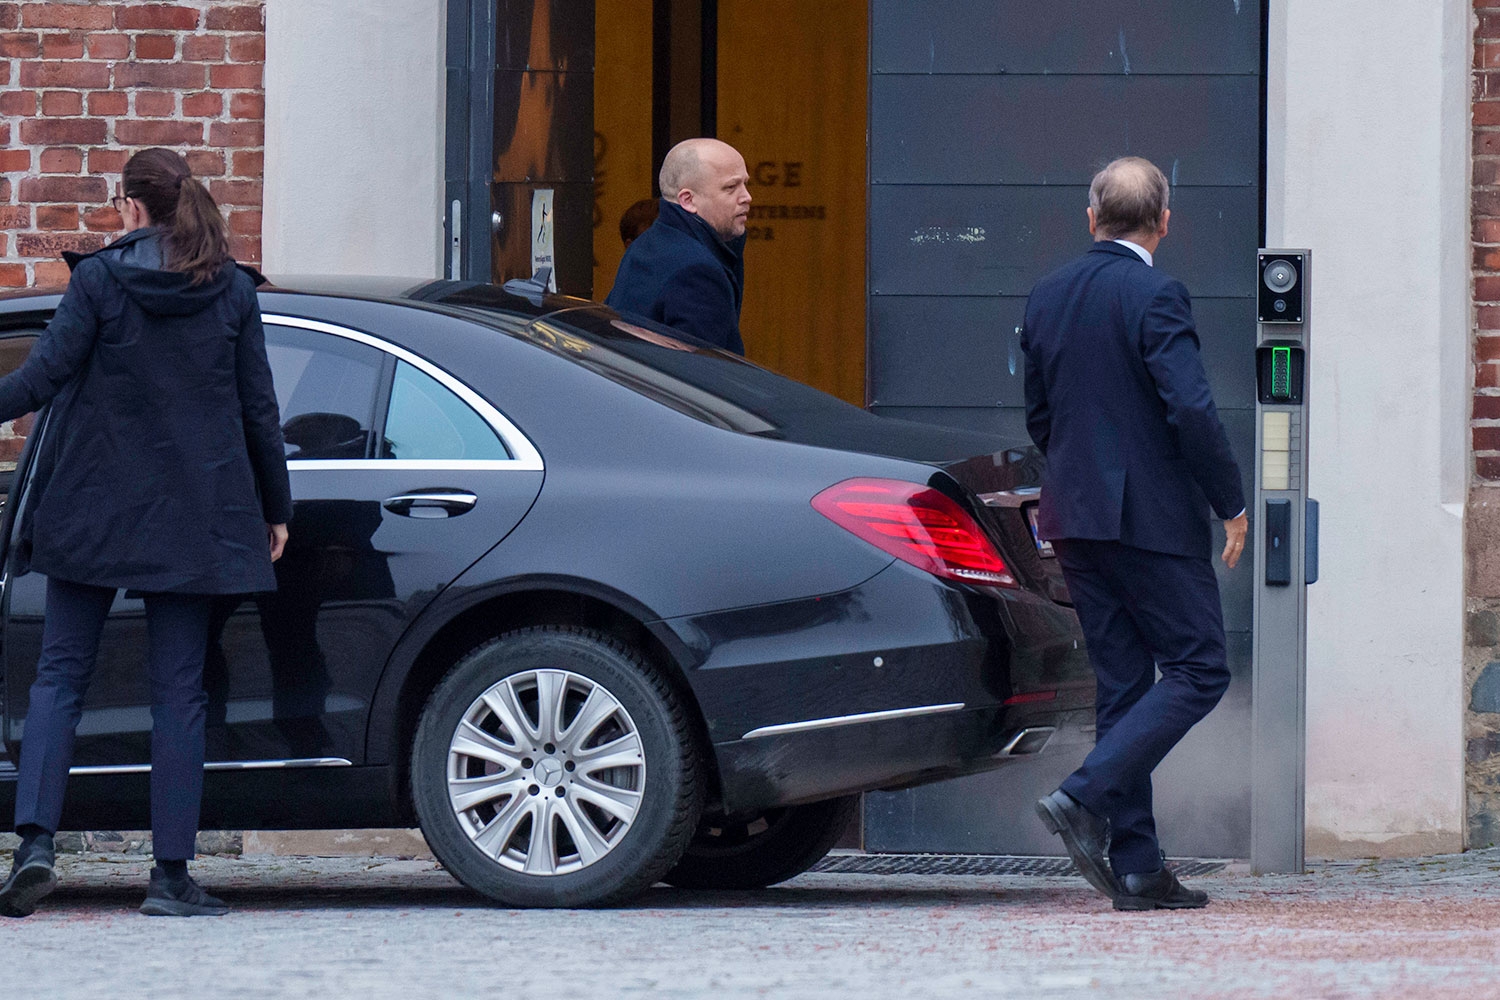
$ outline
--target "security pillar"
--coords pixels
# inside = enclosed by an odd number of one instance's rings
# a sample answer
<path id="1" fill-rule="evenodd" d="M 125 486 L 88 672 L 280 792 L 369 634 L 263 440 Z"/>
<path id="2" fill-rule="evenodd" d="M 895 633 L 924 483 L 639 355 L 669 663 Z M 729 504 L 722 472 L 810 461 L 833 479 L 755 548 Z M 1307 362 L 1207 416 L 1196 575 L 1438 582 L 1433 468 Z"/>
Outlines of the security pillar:
<path id="1" fill-rule="evenodd" d="M 1304 863 L 1306 588 L 1317 575 L 1317 504 L 1307 497 L 1308 441 L 1307 397 L 1309 364 L 1310 250 L 1260 250 L 1259 255 L 1255 491 L 1250 516 L 1255 576 L 1253 624 L 1251 865 L 1255 873 L 1301 873 Z"/>

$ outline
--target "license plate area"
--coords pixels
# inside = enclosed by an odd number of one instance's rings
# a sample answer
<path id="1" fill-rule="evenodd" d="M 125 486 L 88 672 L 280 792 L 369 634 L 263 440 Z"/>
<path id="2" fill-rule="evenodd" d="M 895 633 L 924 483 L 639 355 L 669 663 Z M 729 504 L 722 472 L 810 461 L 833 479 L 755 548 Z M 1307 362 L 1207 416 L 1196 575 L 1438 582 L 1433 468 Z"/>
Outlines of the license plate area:
<path id="1" fill-rule="evenodd" d="M 1040 539 L 1038 520 L 1039 516 L 1039 504 L 1032 503 L 1025 505 L 1025 514 L 1030 531 L 1039 556 L 1043 558 L 1055 558 L 1055 552 L 1050 541 Z"/>

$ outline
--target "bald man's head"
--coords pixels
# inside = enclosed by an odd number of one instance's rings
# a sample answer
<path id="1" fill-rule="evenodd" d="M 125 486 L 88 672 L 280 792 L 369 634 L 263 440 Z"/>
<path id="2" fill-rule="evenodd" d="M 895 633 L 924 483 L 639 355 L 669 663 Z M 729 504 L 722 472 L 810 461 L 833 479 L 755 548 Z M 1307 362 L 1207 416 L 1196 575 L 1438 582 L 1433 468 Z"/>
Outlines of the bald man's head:
<path id="1" fill-rule="evenodd" d="M 1096 236 L 1106 240 L 1154 234 L 1163 226 L 1169 200 L 1169 186 L 1166 176 L 1151 161 L 1138 157 L 1124 157 L 1112 161 L 1095 175 L 1090 186 L 1089 201 Z"/>
<path id="2" fill-rule="evenodd" d="M 712 138 L 696 138 L 683 141 L 672 148 L 664 159 L 659 178 L 662 196 L 704 219 L 723 240 L 731 239 L 744 234 L 751 198 L 748 191 L 748 174 L 743 157 L 730 145 Z"/>

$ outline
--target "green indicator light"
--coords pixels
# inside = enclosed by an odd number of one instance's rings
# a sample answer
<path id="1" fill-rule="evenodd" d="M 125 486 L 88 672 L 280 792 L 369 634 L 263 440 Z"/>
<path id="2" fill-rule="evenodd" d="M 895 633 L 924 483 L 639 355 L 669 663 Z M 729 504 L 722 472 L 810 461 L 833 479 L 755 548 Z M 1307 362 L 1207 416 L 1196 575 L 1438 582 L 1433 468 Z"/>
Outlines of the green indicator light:
<path id="1" fill-rule="evenodd" d="M 1289 399 L 1291 395 L 1290 386 L 1290 371 L 1291 349 L 1287 347 L 1274 347 L 1272 351 L 1271 384 L 1271 397 L 1281 399 Z"/>

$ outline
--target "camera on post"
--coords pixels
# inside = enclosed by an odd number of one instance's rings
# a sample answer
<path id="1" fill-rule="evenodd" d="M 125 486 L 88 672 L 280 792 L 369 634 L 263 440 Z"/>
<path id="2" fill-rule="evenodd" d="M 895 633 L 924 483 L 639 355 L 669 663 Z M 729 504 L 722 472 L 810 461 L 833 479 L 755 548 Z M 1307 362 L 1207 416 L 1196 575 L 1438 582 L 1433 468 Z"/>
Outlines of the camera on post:
<path id="1" fill-rule="evenodd" d="M 1304 257 L 1300 254 L 1283 254 L 1261 253 L 1258 258 L 1260 279 L 1258 285 L 1258 322 L 1263 323 L 1302 323 L 1304 312 Z"/>

